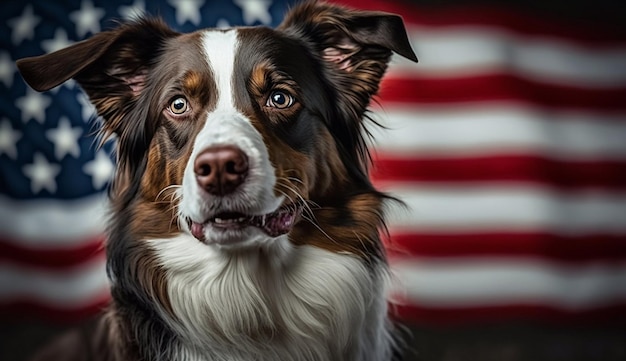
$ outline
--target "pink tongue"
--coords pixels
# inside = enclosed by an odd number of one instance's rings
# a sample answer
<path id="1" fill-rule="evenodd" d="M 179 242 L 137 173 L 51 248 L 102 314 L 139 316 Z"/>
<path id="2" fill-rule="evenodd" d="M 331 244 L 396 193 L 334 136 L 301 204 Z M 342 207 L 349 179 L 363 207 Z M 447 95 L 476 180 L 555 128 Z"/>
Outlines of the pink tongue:
<path id="1" fill-rule="evenodd" d="M 204 226 L 201 224 L 193 222 L 191 225 L 191 232 L 194 237 L 201 241 L 205 240 L 204 239 Z"/>

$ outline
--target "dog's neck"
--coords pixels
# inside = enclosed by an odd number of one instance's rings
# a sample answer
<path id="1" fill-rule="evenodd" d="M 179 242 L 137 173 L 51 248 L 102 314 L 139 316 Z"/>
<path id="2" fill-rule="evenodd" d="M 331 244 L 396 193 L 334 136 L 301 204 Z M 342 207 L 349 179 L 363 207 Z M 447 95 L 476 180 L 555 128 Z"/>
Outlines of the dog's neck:
<path id="1" fill-rule="evenodd" d="M 136 345 L 129 350 L 149 360 L 248 360 L 249 355 L 256 355 L 258 360 L 376 360 L 388 358 L 389 348 L 375 348 L 386 354 L 368 355 L 364 353 L 374 343 L 386 344 L 388 335 L 384 326 L 386 303 L 371 290 L 384 287 L 384 277 L 379 270 L 368 269 L 355 257 L 337 254 L 310 246 L 293 246 L 286 238 L 277 240 L 271 246 L 243 251 L 221 250 L 201 244 L 194 238 L 187 235 L 181 235 L 173 238 L 149 240 L 159 262 L 171 269 L 180 269 L 182 272 L 168 274 L 170 310 L 140 309 L 135 302 L 134 311 L 117 315 L 125 333 L 137 340 L 141 348 Z M 118 300 L 125 303 L 119 310 L 128 310 L 128 300 Z"/>

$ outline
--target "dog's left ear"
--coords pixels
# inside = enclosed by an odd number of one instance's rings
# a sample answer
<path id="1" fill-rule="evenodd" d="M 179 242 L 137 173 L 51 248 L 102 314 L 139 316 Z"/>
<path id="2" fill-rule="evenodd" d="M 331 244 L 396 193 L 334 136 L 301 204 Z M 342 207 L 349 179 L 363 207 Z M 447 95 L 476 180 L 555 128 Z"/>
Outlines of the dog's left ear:
<path id="1" fill-rule="evenodd" d="M 338 94 L 344 94 L 360 114 L 355 114 L 359 119 L 369 103 L 370 98 L 378 91 L 378 86 L 393 52 L 411 60 L 417 62 L 417 58 L 410 45 L 401 16 L 384 12 L 358 11 L 323 3 L 309 2 L 297 6 L 289 12 L 279 29 L 288 34 L 307 39 L 314 48 L 314 52 L 330 67 L 333 83 L 344 88 L 338 89 Z"/>
<path id="2" fill-rule="evenodd" d="M 25 81 L 36 91 L 46 91 L 72 78 L 76 80 L 87 94 L 104 121 L 104 127 L 108 133 L 125 134 L 133 125 L 123 119 L 129 108 L 145 88 L 147 78 L 166 41 L 180 34 L 172 30 L 161 20 L 153 18 L 143 18 L 135 21 L 123 24 L 117 28 L 99 33 L 86 40 L 81 41 L 70 46 L 52 53 L 18 60 L 17 66 Z"/>

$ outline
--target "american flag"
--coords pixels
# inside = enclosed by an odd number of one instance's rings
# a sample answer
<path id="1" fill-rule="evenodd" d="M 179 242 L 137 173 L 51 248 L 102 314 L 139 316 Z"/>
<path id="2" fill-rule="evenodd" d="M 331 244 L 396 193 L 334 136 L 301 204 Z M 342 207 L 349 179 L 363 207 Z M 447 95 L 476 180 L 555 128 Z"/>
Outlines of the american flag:
<path id="1" fill-rule="evenodd" d="M 428 6 L 409 1 L 341 0 L 341 4 L 402 14 L 420 62 L 414 65 L 395 57 L 383 83 L 373 117 L 388 129 L 374 129 L 374 183 L 405 201 L 408 208 L 391 210 L 388 247 L 394 272 L 393 302 L 398 319 L 415 324 L 444 325 L 491 321 L 533 320 L 562 323 L 623 321 L 626 304 L 626 31 L 604 24 L 574 23 L 550 14 L 542 16 L 501 5 L 483 6 L 454 5 Z M 258 25 L 277 26 L 289 5 L 288 1 L 239 0 L 214 2 L 202 0 L 130 1 L 69 0 L 62 2 L 40 1 L 5 1 L 1 6 L 0 90 L 0 265 L 0 309 L 4 314 L 27 311 L 52 319 L 79 319 L 97 312 L 109 300 L 102 247 L 105 209 L 104 193 L 113 168 L 110 143 L 98 151 L 93 135 L 94 111 L 73 81 L 43 95 L 28 89 L 15 70 L 15 59 L 53 51 L 114 25 L 109 19 L 124 19 L 143 12 L 160 15 L 177 30 L 188 31 L 205 26 Z"/>
<path id="2" fill-rule="evenodd" d="M 567 17 L 567 7 L 538 14 L 527 9 L 473 2 L 444 6 L 419 6 L 414 3 L 361 0 L 341 3 L 402 14 L 420 63 L 415 65 L 397 58 L 382 85 L 377 119 L 389 129 L 376 131 L 375 182 L 407 203 L 407 209 L 396 210 L 391 217 L 389 251 L 396 277 L 395 296 L 399 318 L 411 323 L 441 326 L 531 321 L 562 325 L 583 324 L 589 325 L 626 324 L 626 106 L 626 32 L 622 23 L 586 21 Z"/>

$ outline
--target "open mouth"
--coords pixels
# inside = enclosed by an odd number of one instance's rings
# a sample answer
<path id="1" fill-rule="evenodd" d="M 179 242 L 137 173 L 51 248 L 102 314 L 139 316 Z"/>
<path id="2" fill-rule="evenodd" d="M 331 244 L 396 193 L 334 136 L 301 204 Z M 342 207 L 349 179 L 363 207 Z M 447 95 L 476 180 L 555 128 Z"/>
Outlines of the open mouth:
<path id="1" fill-rule="evenodd" d="M 274 212 L 262 215 L 248 215 L 237 212 L 221 212 L 209 218 L 203 223 L 198 223 L 188 219 L 189 227 L 193 236 L 204 243 L 205 239 L 205 231 L 206 227 L 210 227 L 215 230 L 229 231 L 234 231 L 241 230 L 247 227 L 256 227 L 262 230 L 271 237 L 276 237 L 288 233 L 296 222 L 301 212 L 300 208 L 294 205 L 291 205 L 282 207 Z"/>

